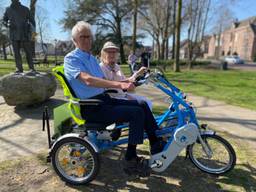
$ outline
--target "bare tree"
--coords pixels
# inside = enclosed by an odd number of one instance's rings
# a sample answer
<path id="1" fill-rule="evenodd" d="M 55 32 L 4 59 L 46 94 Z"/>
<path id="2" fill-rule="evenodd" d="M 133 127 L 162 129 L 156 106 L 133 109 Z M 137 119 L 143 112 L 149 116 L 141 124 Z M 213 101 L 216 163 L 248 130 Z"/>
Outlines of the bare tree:
<path id="1" fill-rule="evenodd" d="M 216 59 L 219 59 L 221 54 L 221 37 L 223 32 L 231 26 L 234 20 L 235 20 L 234 15 L 228 6 L 223 6 L 223 4 L 221 4 L 217 7 L 216 8 L 218 9 L 218 13 L 216 16 L 215 24 L 214 25 L 213 30 L 217 37 L 217 48 L 215 56 L 216 56 Z"/>
<path id="2" fill-rule="evenodd" d="M 146 11 L 141 11 L 140 14 L 143 17 L 140 21 L 140 29 L 141 29 L 149 34 L 155 42 L 157 49 L 157 58 L 160 59 L 164 59 L 166 56 L 166 48 L 168 45 L 168 40 L 171 33 L 172 28 L 173 29 L 172 25 L 171 14 L 171 9 L 172 7 L 171 0 L 165 0 L 161 1 L 155 0 L 150 0 L 148 3 L 148 7 Z"/>
<path id="3" fill-rule="evenodd" d="M 46 38 L 48 34 L 49 24 L 47 21 L 48 16 L 47 12 L 48 11 L 43 8 L 38 6 L 37 9 L 36 16 L 37 30 L 39 34 L 40 40 L 41 49 L 42 49 L 44 57 L 44 62 L 47 62 L 47 48 L 45 42 L 45 38 Z"/>
<path id="4" fill-rule="evenodd" d="M 63 26 L 67 29 L 71 29 L 76 22 L 80 20 L 85 20 L 94 25 L 98 25 L 96 26 L 106 33 L 110 31 L 116 36 L 116 42 L 120 47 L 120 52 L 121 62 L 125 64 L 126 60 L 124 53 L 122 32 L 122 27 L 124 23 L 126 18 L 133 8 L 132 3 L 128 0 L 93 0 L 95 1 L 87 0 L 73 0 L 70 4 L 65 12 L 65 16 L 62 22 Z"/>
<path id="5" fill-rule="evenodd" d="M 186 19 L 188 20 L 183 21 L 188 24 L 187 30 L 188 36 L 188 61 L 187 59 L 188 65 L 189 70 L 190 69 L 194 66 L 192 66 L 192 61 L 195 60 L 200 53 L 200 49 L 204 34 L 205 34 L 206 24 L 209 18 L 208 17 L 209 9 L 211 5 L 211 0 L 189 0 L 189 2 L 186 7 Z"/>

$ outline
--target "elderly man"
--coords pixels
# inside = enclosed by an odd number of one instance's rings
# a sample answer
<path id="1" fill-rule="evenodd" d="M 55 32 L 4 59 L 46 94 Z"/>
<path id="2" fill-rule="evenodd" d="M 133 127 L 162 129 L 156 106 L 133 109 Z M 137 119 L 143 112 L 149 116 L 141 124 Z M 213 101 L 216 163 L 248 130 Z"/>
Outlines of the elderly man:
<path id="1" fill-rule="evenodd" d="M 136 149 L 137 144 L 143 144 L 143 134 L 145 130 L 148 135 L 151 147 L 151 153 L 154 154 L 163 150 L 164 143 L 156 137 L 155 131 L 158 127 L 150 110 L 146 103 L 140 104 L 134 100 L 131 101 L 112 98 L 103 92 L 105 88 L 113 88 L 127 90 L 131 90 L 135 88 L 132 82 L 122 82 L 105 80 L 101 69 L 94 56 L 92 56 L 90 52 L 92 45 L 92 36 L 90 24 L 80 21 L 72 28 L 72 39 L 75 45 L 76 49 L 65 56 L 64 63 L 64 71 L 66 77 L 77 96 L 81 99 L 86 99 L 91 98 L 103 100 L 103 104 L 99 108 L 81 109 L 82 116 L 89 122 L 97 122 L 110 124 L 116 122 L 129 122 L 129 133 L 127 150 L 125 155 L 124 168 L 125 171 L 129 170 L 130 172 L 143 176 L 145 172 L 148 172 L 148 167 L 146 167 L 142 158 L 137 156 Z"/>
<path id="2" fill-rule="evenodd" d="M 21 4 L 18 0 L 12 0 L 12 2 L 10 6 L 6 8 L 6 10 L 4 14 L 3 21 L 5 26 L 9 27 L 10 37 L 11 42 L 13 47 L 16 65 L 16 73 L 21 73 L 23 72 L 22 61 L 20 51 L 21 48 L 24 48 L 25 53 L 28 64 L 31 71 L 30 72 L 34 73 L 35 71 L 32 59 L 32 55 L 31 42 L 32 33 L 35 29 L 35 23 L 34 19 L 31 15 L 29 9 Z"/>

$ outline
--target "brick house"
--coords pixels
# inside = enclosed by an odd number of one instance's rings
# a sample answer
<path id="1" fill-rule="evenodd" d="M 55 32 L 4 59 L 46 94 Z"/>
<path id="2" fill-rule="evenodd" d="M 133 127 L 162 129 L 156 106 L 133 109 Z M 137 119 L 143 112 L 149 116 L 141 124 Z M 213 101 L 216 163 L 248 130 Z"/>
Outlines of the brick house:
<path id="1" fill-rule="evenodd" d="M 202 40 L 198 45 L 198 46 L 194 48 L 193 53 L 193 57 L 201 58 L 205 57 L 203 56 L 208 53 L 209 47 L 210 38 L 212 38 L 209 36 L 204 36 Z M 189 45 L 189 40 L 187 39 L 180 42 L 180 58 L 183 59 L 188 58 L 189 52 L 188 43 Z"/>
<path id="2" fill-rule="evenodd" d="M 253 61 L 256 56 L 256 17 L 252 17 L 245 20 L 239 21 L 234 22 L 232 26 L 228 29 L 223 32 L 220 37 L 220 43 L 218 43 L 218 35 L 212 35 L 209 44 L 209 50 L 207 56 L 208 57 L 214 57 L 231 55 L 235 53 L 237 53 L 242 59 L 250 61 Z M 218 44 L 220 45 L 218 48 Z"/>

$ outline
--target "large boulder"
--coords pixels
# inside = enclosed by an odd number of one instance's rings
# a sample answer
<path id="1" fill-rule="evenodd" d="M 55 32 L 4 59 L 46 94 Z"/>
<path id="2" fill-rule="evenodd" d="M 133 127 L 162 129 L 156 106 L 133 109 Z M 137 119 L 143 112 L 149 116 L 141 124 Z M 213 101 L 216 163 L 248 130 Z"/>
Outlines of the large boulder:
<path id="1" fill-rule="evenodd" d="M 53 75 L 49 73 L 38 73 L 33 75 L 23 74 L 12 74 L 6 75 L 0 78 L 0 93 L 4 98 L 6 103 L 9 105 L 15 106 L 20 105 L 26 106 L 35 104 L 40 103 L 46 100 L 55 94 L 56 88 L 57 90 L 57 85 L 55 79 Z"/>

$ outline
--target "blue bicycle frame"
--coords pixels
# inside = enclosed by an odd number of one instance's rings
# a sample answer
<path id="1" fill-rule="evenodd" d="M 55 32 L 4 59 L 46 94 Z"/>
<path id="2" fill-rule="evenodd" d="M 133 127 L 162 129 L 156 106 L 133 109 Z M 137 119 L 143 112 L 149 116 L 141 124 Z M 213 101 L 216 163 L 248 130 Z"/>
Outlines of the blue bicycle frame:
<path id="1" fill-rule="evenodd" d="M 170 97 L 171 101 L 169 108 L 161 115 L 155 117 L 156 122 L 159 127 L 165 122 L 170 120 L 177 119 L 178 121 L 176 126 L 171 126 L 163 127 L 156 132 L 158 137 L 168 134 L 172 135 L 175 130 L 183 126 L 188 123 L 193 123 L 199 127 L 199 126 L 194 110 L 192 106 L 186 102 L 183 92 L 172 84 L 166 78 L 159 74 L 154 77 L 153 83 L 155 87 L 159 89 L 163 92 Z M 107 150 L 119 145 L 128 143 L 128 137 L 123 138 L 123 137 L 116 141 L 109 141 L 101 140 L 97 139 L 97 135 L 95 131 L 91 131 L 88 136 L 89 136 L 89 140 L 93 143 L 98 147 L 99 151 Z M 127 125 L 121 125 L 116 127 L 119 129 L 124 129 L 128 128 Z M 171 143 L 173 137 L 171 137 L 167 143 Z M 144 139 L 146 139 L 148 135 L 144 134 Z M 168 145 L 165 146 L 168 147 Z"/>

